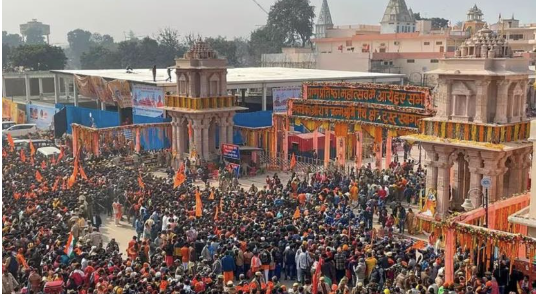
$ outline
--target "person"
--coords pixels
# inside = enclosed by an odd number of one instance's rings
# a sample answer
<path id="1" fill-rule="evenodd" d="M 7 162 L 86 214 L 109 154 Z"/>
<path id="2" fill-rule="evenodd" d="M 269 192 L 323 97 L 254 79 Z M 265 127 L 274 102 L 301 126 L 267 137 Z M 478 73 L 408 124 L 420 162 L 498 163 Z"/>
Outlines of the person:
<path id="1" fill-rule="evenodd" d="M 17 291 L 19 287 L 19 284 L 15 278 L 9 270 L 8 271 L 5 265 L 3 265 L 2 270 L 2 293 L 5 294 L 9 294 L 13 293 Z"/>
<path id="2" fill-rule="evenodd" d="M 122 216 L 122 206 L 117 199 L 115 200 L 114 200 L 113 204 L 112 204 L 114 216 L 114 222 L 117 227 L 120 223 Z"/>
<path id="3" fill-rule="evenodd" d="M 414 218 L 415 216 L 412 210 L 412 208 L 408 208 L 408 212 L 406 216 L 405 225 L 406 225 L 408 230 L 408 234 L 412 235 L 415 233 L 414 230 Z"/>
<path id="4" fill-rule="evenodd" d="M 153 81 L 154 82 L 156 82 L 157 68 L 157 67 L 155 64 L 152 69 Z"/>
<path id="5" fill-rule="evenodd" d="M 171 74 L 172 68 L 170 67 L 167 68 L 167 72 L 168 78 L 165 80 L 171 82 L 172 80 Z"/>
<path id="6" fill-rule="evenodd" d="M 97 231 L 99 231 L 100 227 L 102 224 L 102 220 L 99 214 L 94 214 L 92 218 L 92 226 L 96 228 L 94 229 Z"/>
<path id="7" fill-rule="evenodd" d="M 225 255 L 222 259 L 221 261 L 223 274 L 224 278 L 224 283 L 231 281 L 231 283 L 234 279 L 234 272 L 236 269 L 236 265 L 234 257 L 231 255 L 231 251 L 227 251 Z"/>

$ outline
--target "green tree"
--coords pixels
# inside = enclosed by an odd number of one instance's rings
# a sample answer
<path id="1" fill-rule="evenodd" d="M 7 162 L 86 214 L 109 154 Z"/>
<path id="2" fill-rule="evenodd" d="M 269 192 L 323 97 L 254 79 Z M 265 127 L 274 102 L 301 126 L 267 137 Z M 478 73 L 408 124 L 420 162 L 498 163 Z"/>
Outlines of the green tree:
<path id="1" fill-rule="evenodd" d="M 123 41 L 118 44 L 117 52 L 120 57 L 122 68 L 126 68 L 127 66 L 134 67 L 132 68 L 138 67 L 139 59 L 139 55 L 138 40 L 129 40 L 127 41 Z"/>
<path id="2" fill-rule="evenodd" d="M 187 46 L 180 40 L 180 35 L 178 31 L 174 29 L 168 27 L 160 30 L 156 38 L 158 45 L 158 53 L 156 62 L 158 66 L 166 67 L 174 63 L 174 59 L 178 57 L 182 57 L 187 50 Z"/>
<path id="3" fill-rule="evenodd" d="M 22 44 L 22 37 L 18 34 L 10 34 L 6 31 L 2 31 L 2 44 L 6 44 L 11 47 L 16 47 Z"/>
<path id="4" fill-rule="evenodd" d="M 237 49 L 236 45 L 234 41 L 228 40 L 225 37 L 219 36 L 215 38 L 210 37 L 205 39 L 208 45 L 217 52 L 220 58 L 226 58 L 229 65 L 237 68 L 238 60 L 236 54 L 236 49 Z"/>
<path id="5" fill-rule="evenodd" d="M 261 59 L 262 54 L 279 53 L 281 52 L 281 49 L 284 45 L 284 37 L 277 31 L 268 26 L 264 26 L 264 27 L 257 29 L 251 33 L 249 44 L 249 49 L 252 60 L 252 65 L 260 65 Z"/>
<path id="6" fill-rule="evenodd" d="M 41 30 L 37 28 L 33 27 L 30 27 L 26 32 L 26 38 L 25 43 L 29 45 L 32 45 L 45 44 L 45 40 Z"/>
<path id="7" fill-rule="evenodd" d="M 108 49 L 111 49 L 115 47 L 114 38 L 107 34 L 103 35 L 102 35 L 98 33 L 93 33 L 90 38 L 90 47 L 95 46 L 101 46 Z"/>
<path id="8" fill-rule="evenodd" d="M 449 21 L 449 20 L 443 18 L 433 17 L 434 18 L 430 18 L 430 19 L 432 23 L 432 28 L 435 29 L 439 29 L 448 27 Z"/>
<path id="9" fill-rule="evenodd" d="M 301 46 L 303 47 L 310 44 L 310 39 L 313 33 L 313 26 L 315 15 L 313 6 L 311 6 L 309 0 L 278 0 L 271 8 L 269 13 L 267 26 L 270 27 L 284 37 L 284 44 L 288 46 Z"/>
<path id="10" fill-rule="evenodd" d="M 111 50 L 105 47 L 100 45 L 95 45 L 97 46 L 92 46 L 88 52 L 83 53 L 80 59 L 82 69 L 116 69 L 122 67 L 121 62 L 121 58 L 116 50 Z"/>
<path id="11" fill-rule="evenodd" d="M 2 46 L 2 69 L 5 70 L 6 70 L 10 68 L 11 61 L 10 63 L 10 55 L 12 48 L 12 47 L 5 43 L 3 43 Z"/>
<path id="12" fill-rule="evenodd" d="M 67 59 L 62 48 L 55 46 L 51 46 L 47 44 L 41 44 L 39 45 L 22 45 L 12 50 L 10 55 L 11 59 L 11 65 L 14 67 L 23 67 L 24 69 L 35 70 L 47 70 L 64 69 Z"/>

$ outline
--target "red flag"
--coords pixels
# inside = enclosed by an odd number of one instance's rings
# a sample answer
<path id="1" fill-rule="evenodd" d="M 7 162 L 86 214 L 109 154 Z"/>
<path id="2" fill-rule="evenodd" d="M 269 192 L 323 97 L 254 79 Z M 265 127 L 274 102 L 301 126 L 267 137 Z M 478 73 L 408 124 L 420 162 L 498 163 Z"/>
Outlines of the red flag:
<path id="1" fill-rule="evenodd" d="M 59 156 L 58 157 L 56 161 L 56 163 L 59 163 L 62 158 L 64 155 L 64 149 L 65 148 L 61 147 Z"/>
<path id="2" fill-rule="evenodd" d="M 15 147 L 13 138 L 12 137 L 10 133 L 7 133 L 7 138 L 10 148 L 11 152 L 13 152 Z"/>
<path id="3" fill-rule="evenodd" d="M 296 159 L 294 153 L 293 153 L 291 158 L 290 165 L 290 169 L 293 169 L 296 165 Z"/>
<path id="4" fill-rule="evenodd" d="M 29 144 L 30 148 L 30 156 L 31 156 L 33 157 L 35 153 L 35 148 L 31 140 L 30 140 Z"/>
<path id="5" fill-rule="evenodd" d="M 43 160 L 41 164 L 41 168 L 43 169 L 47 168 L 45 167 L 47 166 L 45 161 Z"/>
<path id="6" fill-rule="evenodd" d="M 176 188 L 183 184 L 186 179 L 186 176 L 182 173 L 178 171 L 177 171 L 175 176 L 174 183 L 174 188 Z"/>
<path id="7" fill-rule="evenodd" d="M 52 188 L 52 192 L 53 190 L 54 192 L 57 191 L 59 183 L 60 178 L 58 177 L 55 182 Z"/>
<path id="8" fill-rule="evenodd" d="M 197 217 L 201 217 L 202 215 L 202 203 L 201 196 L 199 190 L 197 190 L 195 195 L 196 197 L 196 204 L 195 216 Z"/>
<path id="9" fill-rule="evenodd" d="M 145 186 L 141 176 L 141 174 L 139 174 L 138 179 L 138 183 L 141 189 L 145 189 Z"/>
<path id="10" fill-rule="evenodd" d="M 42 182 L 43 179 L 42 176 L 39 171 L 36 171 L 35 175 L 36 179 L 38 182 Z"/>
<path id="11" fill-rule="evenodd" d="M 312 293 L 317 293 L 318 287 L 319 282 L 321 274 L 321 266 L 323 265 L 324 261 L 321 257 L 318 262 L 312 280 Z"/>
<path id="12" fill-rule="evenodd" d="M 25 153 L 23 149 L 21 149 L 20 152 L 20 158 L 22 162 L 26 162 L 26 158 Z"/>

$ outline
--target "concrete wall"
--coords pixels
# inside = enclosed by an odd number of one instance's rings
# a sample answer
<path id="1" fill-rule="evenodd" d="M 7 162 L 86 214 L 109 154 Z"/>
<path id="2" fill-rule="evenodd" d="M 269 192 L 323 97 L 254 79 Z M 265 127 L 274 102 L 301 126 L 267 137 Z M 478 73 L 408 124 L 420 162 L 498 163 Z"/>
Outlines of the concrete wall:
<path id="1" fill-rule="evenodd" d="M 369 53 L 356 53 L 352 54 L 336 53 L 326 53 L 324 54 L 318 54 L 316 61 L 316 69 L 331 70 L 356 71 L 367 72 L 370 70 Z"/>
<path id="2" fill-rule="evenodd" d="M 447 44 L 447 37 L 439 38 L 430 36 L 430 38 L 403 39 L 393 40 L 383 40 L 379 38 L 378 40 L 369 40 L 365 41 L 357 40 L 346 41 L 342 40 L 335 40 L 332 42 L 316 42 L 317 52 L 321 53 L 338 52 L 339 45 L 343 47 L 342 53 L 346 53 L 350 54 L 355 53 L 361 53 L 364 45 L 370 45 L 370 52 L 385 52 L 390 53 L 399 52 L 403 53 L 408 52 L 447 52 L 447 46 L 454 46 L 454 41 L 449 41 Z M 355 48 L 353 52 L 347 49 L 352 47 Z"/>
<path id="3" fill-rule="evenodd" d="M 420 81 L 422 77 L 423 72 L 434 70 L 438 68 L 439 63 L 432 63 L 430 59 L 411 59 L 412 63 L 407 61 L 410 59 L 396 59 L 392 61 L 394 66 L 399 68 L 401 74 L 405 74 L 407 78 L 411 83 L 420 85 Z M 436 76 L 432 76 L 428 75 L 425 79 L 426 86 L 435 86 L 437 82 Z"/>

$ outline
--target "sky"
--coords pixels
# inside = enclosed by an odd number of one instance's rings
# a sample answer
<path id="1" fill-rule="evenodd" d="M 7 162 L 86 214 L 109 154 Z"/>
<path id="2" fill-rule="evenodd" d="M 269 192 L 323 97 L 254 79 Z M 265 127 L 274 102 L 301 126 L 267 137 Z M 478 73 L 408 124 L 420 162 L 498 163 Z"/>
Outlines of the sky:
<path id="1" fill-rule="evenodd" d="M 95 32 L 112 35 L 117 42 L 123 40 L 131 29 L 137 36 L 155 36 L 159 29 L 169 27 L 177 29 L 183 36 L 192 33 L 205 37 L 222 35 L 229 38 L 238 37 L 248 37 L 253 30 L 266 23 L 267 15 L 255 4 L 254 0 L 85 0 L 2 0 L 2 29 L 12 33 L 19 33 L 19 24 L 35 19 L 51 26 L 50 43 L 55 44 L 67 44 L 67 32 L 79 28 Z M 484 14 L 484 20 L 495 23 L 500 12 L 505 18 L 513 15 L 523 23 L 536 23 L 536 0 L 530 0 L 446 0 L 406 0 L 407 5 L 415 12 L 420 12 L 422 17 L 442 17 L 450 20 L 454 23 L 465 19 L 467 10 L 476 3 Z M 389 0 L 328 0 L 334 25 L 378 24 Z M 256 0 L 267 11 L 277 0 Z M 318 16 L 322 0 L 310 0 Z"/>

